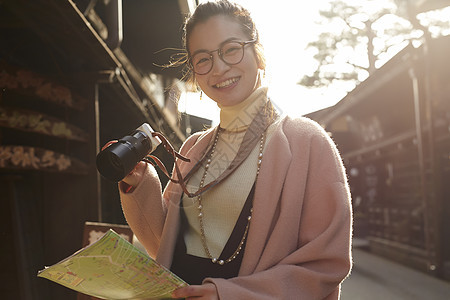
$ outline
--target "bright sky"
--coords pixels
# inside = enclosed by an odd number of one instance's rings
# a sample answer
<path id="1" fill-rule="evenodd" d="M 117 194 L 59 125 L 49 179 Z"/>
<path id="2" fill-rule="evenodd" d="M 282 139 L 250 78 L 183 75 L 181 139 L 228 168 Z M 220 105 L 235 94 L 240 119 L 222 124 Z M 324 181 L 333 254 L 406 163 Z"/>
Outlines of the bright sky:
<path id="1" fill-rule="evenodd" d="M 319 8 L 323 8 L 329 1 L 325 0 L 308 1 L 288 0 L 267 1 L 249 0 L 241 0 L 237 1 L 250 10 L 259 30 L 264 48 L 267 61 L 266 79 L 270 89 L 271 97 L 277 106 L 284 112 L 288 112 L 292 115 L 299 115 L 315 111 L 333 105 L 344 96 L 346 92 L 330 89 L 326 90 L 308 89 L 296 84 L 304 74 L 315 71 L 316 63 L 311 52 L 307 52 L 306 47 L 308 43 L 316 39 L 321 30 L 315 22 L 319 19 Z"/>
<path id="2" fill-rule="evenodd" d="M 305 1 L 291 0 L 263 1 L 259 0 L 235 0 L 250 11 L 259 31 L 262 43 L 264 47 L 267 63 L 265 83 L 269 86 L 270 97 L 281 112 L 297 116 L 324 108 L 333 105 L 345 96 L 346 91 L 329 88 L 325 90 L 310 90 L 296 84 L 305 73 L 312 72 L 315 68 L 315 61 L 305 48 L 308 43 L 316 39 L 319 29 L 315 22 L 319 18 L 318 9 L 326 4 L 328 0 Z M 211 119 L 218 120 L 218 109 L 215 103 L 204 95 L 201 103 L 198 94 L 181 96 L 179 109 L 188 113 Z"/>

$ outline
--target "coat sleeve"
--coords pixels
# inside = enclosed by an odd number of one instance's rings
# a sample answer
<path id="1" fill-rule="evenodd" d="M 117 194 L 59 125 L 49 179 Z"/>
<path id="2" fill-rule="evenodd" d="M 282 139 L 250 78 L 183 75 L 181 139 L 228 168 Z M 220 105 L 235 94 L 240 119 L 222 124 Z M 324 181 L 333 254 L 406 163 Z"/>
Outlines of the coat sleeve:
<path id="1" fill-rule="evenodd" d="M 143 178 L 139 184 L 132 192 L 125 193 L 119 182 L 119 190 L 123 213 L 127 221 L 133 232 L 147 251 L 150 256 L 155 257 L 159 248 L 167 211 L 162 198 L 162 189 L 160 180 L 154 167 L 148 164 L 147 165 Z M 185 141 L 180 151 L 184 155 L 195 141 L 198 135 L 193 135 Z"/>
<path id="2" fill-rule="evenodd" d="M 144 176 L 138 186 L 131 192 L 125 194 L 119 182 L 119 190 L 123 213 L 127 221 L 133 232 L 147 251 L 151 257 L 155 257 L 159 247 L 159 243 L 164 222 L 164 211 L 162 205 L 162 190 L 160 181 L 156 171 L 153 166 L 147 164 Z"/>
<path id="3" fill-rule="evenodd" d="M 322 129 L 310 124 L 310 129 L 314 132 L 305 140 L 298 140 L 289 141 L 293 158 L 287 172 L 279 202 L 272 232 L 264 246 L 259 263 L 253 274 L 227 279 L 208 278 L 204 282 L 211 282 L 215 284 L 221 300 L 236 299 L 339 299 L 340 284 L 347 276 L 351 268 L 351 227 L 352 219 L 349 190 L 343 165 L 335 145 Z M 300 142 L 309 146 L 291 145 Z"/>

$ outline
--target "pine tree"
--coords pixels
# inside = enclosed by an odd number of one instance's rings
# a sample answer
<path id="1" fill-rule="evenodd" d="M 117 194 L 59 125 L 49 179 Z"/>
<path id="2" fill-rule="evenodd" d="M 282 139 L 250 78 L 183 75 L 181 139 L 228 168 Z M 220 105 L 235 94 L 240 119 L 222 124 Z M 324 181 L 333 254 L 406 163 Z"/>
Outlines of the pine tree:
<path id="1" fill-rule="evenodd" d="M 410 0 L 365 0 L 351 1 L 336 0 L 330 2 L 328 7 L 320 12 L 321 19 L 319 23 L 326 28 L 332 28 L 321 33 L 316 40 L 309 43 L 307 47 L 315 50 L 314 58 L 318 63 L 316 70 L 311 74 L 303 76 L 298 84 L 308 87 L 319 88 L 329 86 L 338 82 L 352 82 L 354 86 L 365 79 L 409 42 L 420 42 L 425 32 L 430 35 L 430 28 L 440 28 L 440 35 L 446 29 L 450 28 L 449 18 L 438 19 L 434 20 L 430 18 L 419 21 Z"/>

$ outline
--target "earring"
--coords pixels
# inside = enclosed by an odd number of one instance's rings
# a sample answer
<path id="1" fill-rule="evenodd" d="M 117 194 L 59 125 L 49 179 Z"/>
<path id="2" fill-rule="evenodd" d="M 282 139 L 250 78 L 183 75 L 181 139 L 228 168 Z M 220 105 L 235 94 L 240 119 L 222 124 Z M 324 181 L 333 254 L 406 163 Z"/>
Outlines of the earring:
<path id="1" fill-rule="evenodd" d="M 201 102 L 202 98 L 203 93 L 201 89 L 200 94 L 200 100 Z"/>

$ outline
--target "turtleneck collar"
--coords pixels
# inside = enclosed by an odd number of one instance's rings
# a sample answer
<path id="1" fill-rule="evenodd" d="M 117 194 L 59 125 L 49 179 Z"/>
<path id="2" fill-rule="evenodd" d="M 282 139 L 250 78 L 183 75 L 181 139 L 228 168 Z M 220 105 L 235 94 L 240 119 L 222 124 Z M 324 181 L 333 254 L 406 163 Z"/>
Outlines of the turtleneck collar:
<path id="1" fill-rule="evenodd" d="M 267 92 L 268 88 L 264 86 L 256 89 L 248 98 L 241 102 L 235 105 L 231 106 L 222 106 L 218 105 L 220 109 L 220 127 L 227 130 L 236 131 L 242 130 L 247 128 L 262 106 L 264 106 L 267 101 Z"/>

